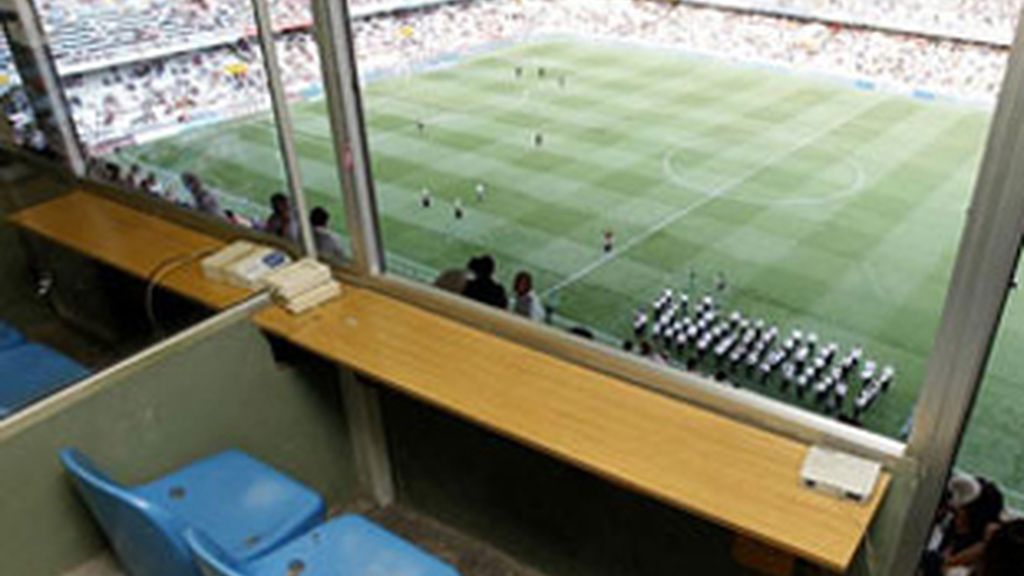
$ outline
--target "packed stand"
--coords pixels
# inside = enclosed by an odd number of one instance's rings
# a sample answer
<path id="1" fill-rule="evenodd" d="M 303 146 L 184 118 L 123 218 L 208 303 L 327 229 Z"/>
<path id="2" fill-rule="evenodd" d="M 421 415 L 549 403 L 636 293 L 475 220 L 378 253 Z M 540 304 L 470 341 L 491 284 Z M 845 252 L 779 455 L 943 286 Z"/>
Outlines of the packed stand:
<path id="1" fill-rule="evenodd" d="M 805 16 L 845 23 L 861 24 L 884 29 L 902 30 L 969 40 L 1006 45 L 1011 44 L 1022 4 L 1020 0 L 768 0 L 700 0 L 700 3 L 729 7 Z"/>
<path id="2" fill-rule="evenodd" d="M 181 125 L 213 116 L 228 118 L 265 110 L 270 106 L 260 48 L 253 41 L 243 39 L 226 46 L 109 68 L 103 72 L 65 77 L 65 87 L 79 134 L 90 145 L 120 141 L 130 135 Z M 277 46 L 286 85 L 293 95 L 319 81 L 319 61 L 312 37 L 304 32 L 279 36 Z"/>
<path id="3" fill-rule="evenodd" d="M 1009 52 L 1002 48 L 863 29 L 824 25 L 820 23 L 653 1 L 608 0 L 601 3 L 547 0 L 481 2 L 463 6 L 449 6 L 394 18 L 373 18 L 355 22 L 357 52 L 363 69 L 398 68 L 447 52 L 457 52 L 499 40 L 562 34 L 572 34 L 677 47 L 736 60 L 762 62 L 835 75 L 864 78 L 895 86 L 918 88 L 958 98 L 992 100 L 997 92 Z"/>
<path id="4" fill-rule="evenodd" d="M 72 72 L 98 68 L 117 61 L 137 59 L 140 53 L 154 55 L 232 41 L 253 33 L 256 25 L 250 0 L 185 0 L 178 2 L 163 0 L 38 0 L 37 5 L 51 45 L 51 50 L 62 71 Z M 309 0 L 269 0 L 271 15 L 276 30 L 284 30 L 311 27 L 312 19 Z M 350 0 L 351 6 L 367 10 L 388 3 L 384 0 Z"/>

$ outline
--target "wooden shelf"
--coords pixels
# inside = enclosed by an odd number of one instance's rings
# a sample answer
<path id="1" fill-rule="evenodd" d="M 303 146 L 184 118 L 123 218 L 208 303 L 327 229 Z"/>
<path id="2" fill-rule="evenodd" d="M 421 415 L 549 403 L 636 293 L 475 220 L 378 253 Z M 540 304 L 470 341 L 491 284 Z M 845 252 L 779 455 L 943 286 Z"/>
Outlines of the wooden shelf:
<path id="1" fill-rule="evenodd" d="M 843 572 L 851 562 L 889 484 L 886 473 L 870 502 L 863 504 L 834 499 L 806 489 L 800 484 L 799 471 L 808 446 L 672 399 L 480 331 L 372 291 L 348 287 L 343 297 L 301 317 L 291 316 L 277 307 L 258 312 L 254 319 L 260 327 L 428 403 L 608 479 L 830 569 Z"/>
<path id="2" fill-rule="evenodd" d="M 160 285 L 214 309 L 224 309 L 242 301 L 250 295 L 248 291 L 209 281 L 203 277 L 198 262 L 198 255 L 223 246 L 223 242 L 200 233 L 128 207 L 97 195 L 81 191 L 74 192 L 15 213 L 8 218 L 13 224 L 144 280 L 165 264 L 192 257 L 192 261 L 176 268 L 160 280 Z"/>

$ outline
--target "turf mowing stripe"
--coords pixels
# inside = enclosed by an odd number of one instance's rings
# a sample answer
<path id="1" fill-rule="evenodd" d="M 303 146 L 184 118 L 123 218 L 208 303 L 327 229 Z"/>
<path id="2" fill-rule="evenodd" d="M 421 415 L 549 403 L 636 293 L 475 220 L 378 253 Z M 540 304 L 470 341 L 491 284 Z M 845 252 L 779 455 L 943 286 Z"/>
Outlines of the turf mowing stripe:
<path id="1" fill-rule="evenodd" d="M 872 102 L 868 105 L 855 108 L 854 113 L 845 117 L 839 122 L 835 122 L 812 134 L 799 140 L 796 146 L 782 149 L 749 170 L 733 177 L 709 192 L 706 196 L 669 214 L 642 234 L 632 237 L 610 254 L 595 260 L 544 292 L 545 296 L 561 290 L 587 276 L 600 267 L 606 265 L 685 216 L 722 196 L 771 165 L 781 160 L 825 135 L 839 125 L 865 112 L 877 103 Z"/>

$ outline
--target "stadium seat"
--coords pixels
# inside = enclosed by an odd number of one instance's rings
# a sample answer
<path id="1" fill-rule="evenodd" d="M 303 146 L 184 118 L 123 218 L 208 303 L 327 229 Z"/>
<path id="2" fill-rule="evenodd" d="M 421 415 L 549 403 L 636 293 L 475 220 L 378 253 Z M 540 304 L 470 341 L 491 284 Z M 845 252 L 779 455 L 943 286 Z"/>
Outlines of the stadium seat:
<path id="1" fill-rule="evenodd" d="M 239 451 L 228 451 L 208 457 L 150 483 L 136 487 L 125 487 L 104 476 L 79 450 L 68 448 L 61 451 L 60 458 L 90 510 L 103 528 L 121 563 L 131 576 L 199 576 L 185 540 L 185 532 L 191 528 L 203 531 L 235 562 L 249 562 L 308 531 L 324 520 L 325 506 L 319 495 L 285 475 Z"/>
<path id="2" fill-rule="evenodd" d="M 269 554 L 252 562 L 237 562 L 205 534 L 196 530 L 188 531 L 187 540 L 203 576 L 277 576 L 299 574 L 306 576 L 458 576 L 458 572 L 449 565 L 360 515 L 345 515 L 328 522 Z"/>
<path id="3" fill-rule="evenodd" d="M 0 351 L 0 374 L 5 375 L 0 383 L 0 421 L 35 401 L 48 395 L 86 376 L 89 371 L 69 358 L 43 345 L 29 343 Z"/>
<path id="4" fill-rule="evenodd" d="M 0 321 L 0 351 L 9 349 L 24 344 L 25 340 L 21 333 L 16 329 L 8 324 Z"/>

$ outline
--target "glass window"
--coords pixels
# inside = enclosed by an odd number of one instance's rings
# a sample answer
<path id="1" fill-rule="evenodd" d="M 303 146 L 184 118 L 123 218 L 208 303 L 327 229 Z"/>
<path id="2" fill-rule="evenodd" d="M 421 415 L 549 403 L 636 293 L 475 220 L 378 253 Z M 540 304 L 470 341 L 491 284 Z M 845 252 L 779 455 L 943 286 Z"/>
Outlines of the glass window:
<path id="1" fill-rule="evenodd" d="M 782 17 L 770 1 L 753 11 L 655 2 L 495 1 L 449 3 L 375 13 L 353 2 L 354 31 L 387 270 L 469 296 L 482 302 L 645 356 L 651 361 L 690 370 L 894 437 L 901 434 L 912 411 L 933 339 L 998 87 L 1006 65 L 1008 37 L 985 45 L 961 41 L 927 15 L 930 0 L 915 1 L 919 35 L 880 19 L 874 3 L 850 0 L 843 16 L 807 1 L 808 21 Z M 1013 27 L 1012 13 L 994 12 L 966 20 L 1003 32 Z M 855 26 L 850 23 L 886 23 L 886 30 Z"/>
<path id="2" fill-rule="evenodd" d="M 78 0 L 58 3 L 39 0 L 39 9 L 92 176 L 199 211 L 243 227 L 259 230 L 295 243 L 299 236 L 299 215 L 294 200 L 289 197 L 267 82 L 265 61 L 260 46 L 252 4 L 247 0 L 172 3 L 155 1 L 100 3 Z M 314 196 L 313 204 L 328 212 L 328 227 L 340 228 L 344 220 L 340 204 L 340 188 L 333 162 L 313 160 L 310 151 L 332 149 L 326 122 L 322 122 L 319 61 L 312 33 L 308 2 L 282 0 L 271 4 L 276 49 L 295 125 L 303 177 Z M 335 232 L 320 234 L 336 241 L 340 255 L 347 246 Z"/>

